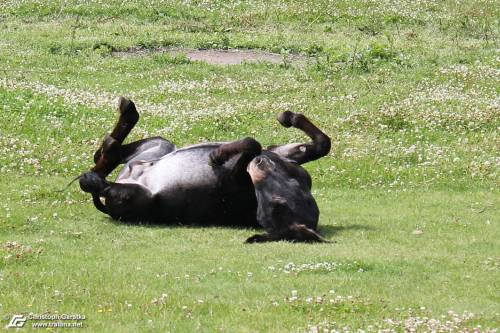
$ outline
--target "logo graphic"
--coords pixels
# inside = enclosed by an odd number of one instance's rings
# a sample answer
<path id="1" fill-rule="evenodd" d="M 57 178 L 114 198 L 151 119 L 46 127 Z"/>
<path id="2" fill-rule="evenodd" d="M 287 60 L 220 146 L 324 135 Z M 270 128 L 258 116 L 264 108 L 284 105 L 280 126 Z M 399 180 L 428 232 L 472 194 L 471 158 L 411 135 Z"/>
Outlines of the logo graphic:
<path id="1" fill-rule="evenodd" d="M 9 323 L 6 327 L 9 328 L 21 328 L 24 326 L 27 319 L 24 315 L 14 314 Z"/>

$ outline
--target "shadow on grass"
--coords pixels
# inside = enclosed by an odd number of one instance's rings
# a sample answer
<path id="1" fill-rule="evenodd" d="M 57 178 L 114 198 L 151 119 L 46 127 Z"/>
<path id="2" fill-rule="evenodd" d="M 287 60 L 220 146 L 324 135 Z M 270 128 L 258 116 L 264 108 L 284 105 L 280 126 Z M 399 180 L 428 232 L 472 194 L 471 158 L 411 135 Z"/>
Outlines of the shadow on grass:
<path id="1" fill-rule="evenodd" d="M 132 226 L 148 228 L 166 228 L 170 229 L 181 228 L 190 229 L 213 228 L 229 229 L 250 230 L 262 230 L 262 227 L 257 224 L 253 225 L 240 224 L 236 223 L 232 224 L 219 224 L 215 223 L 199 224 L 190 223 L 186 224 L 174 223 L 164 223 L 152 221 L 131 221 L 117 220 L 110 217 L 103 218 L 108 222 L 118 226 Z"/>
<path id="2" fill-rule="evenodd" d="M 327 238 L 328 238 L 337 234 L 341 232 L 354 231 L 364 230 L 365 231 L 370 231 L 375 230 L 375 228 L 371 226 L 357 224 L 353 224 L 351 225 L 340 226 L 324 225 L 320 225 L 318 229 L 319 233 L 323 236 Z"/>
<path id="3" fill-rule="evenodd" d="M 146 222 L 142 221 L 140 222 L 116 220 L 109 217 L 105 219 L 111 223 L 118 226 L 135 226 L 141 228 L 163 228 L 174 229 L 178 228 L 189 229 L 217 228 L 224 229 L 233 229 L 253 231 L 257 232 L 263 228 L 258 225 L 228 224 L 179 224 L 171 223 L 171 224 L 155 222 Z M 339 226 L 325 225 L 321 225 L 318 227 L 318 231 L 323 237 L 328 238 L 342 232 L 365 230 L 363 231 L 371 231 L 376 229 L 374 227 L 360 224 L 353 224 L 351 225 Z"/>

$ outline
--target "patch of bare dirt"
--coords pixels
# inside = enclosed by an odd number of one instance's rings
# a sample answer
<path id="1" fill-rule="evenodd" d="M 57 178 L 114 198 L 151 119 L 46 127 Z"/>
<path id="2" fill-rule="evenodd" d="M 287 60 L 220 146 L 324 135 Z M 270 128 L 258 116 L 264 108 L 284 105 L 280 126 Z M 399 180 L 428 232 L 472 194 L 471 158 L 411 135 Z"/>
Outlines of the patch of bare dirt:
<path id="1" fill-rule="evenodd" d="M 174 56 L 183 54 L 192 61 L 201 61 L 215 65 L 236 65 L 246 63 L 266 62 L 276 64 L 285 64 L 303 66 L 307 61 L 308 57 L 300 55 L 283 55 L 259 50 L 239 49 L 220 50 L 216 49 L 199 49 L 177 48 L 160 48 L 151 50 L 140 48 L 132 48 L 126 51 L 113 52 L 113 55 L 124 57 L 138 55 L 148 55 L 156 53 L 167 53 Z"/>

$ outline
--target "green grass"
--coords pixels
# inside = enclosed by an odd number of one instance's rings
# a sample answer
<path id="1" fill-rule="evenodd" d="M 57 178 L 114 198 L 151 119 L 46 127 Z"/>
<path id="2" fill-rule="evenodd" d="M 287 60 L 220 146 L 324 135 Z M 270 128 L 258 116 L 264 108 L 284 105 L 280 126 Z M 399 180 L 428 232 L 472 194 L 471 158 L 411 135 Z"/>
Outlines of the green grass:
<path id="1" fill-rule="evenodd" d="M 1 328 L 13 313 L 84 313 L 84 326 L 90 332 L 195 332 L 299 332 L 326 329 L 375 331 L 386 327 L 404 332 L 404 320 L 419 331 L 430 330 L 430 324 L 417 324 L 424 317 L 440 320 L 442 330 L 447 320 L 457 320 L 456 332 L 481 325 L 481 330 L 500 328 L 498 287 L 500 260 L 498 131 L 500 127 L 498 37 L 499 6 L 493 1 L 379 1 L 320 1 L 307 5 L 298 1 L 205 2 L 109 1 L 104 5 L 93 2 L 8 1 L 0 3 L 0 294 Z M 58 192 L 70 179 L 92 166 L 92 153 L 115 122 L 114 99 L 121 94 L 133 98 L 143 116 L 128 140 L 159 134 L 181 145 L 213 140 L 233 140 L 251 135 L 266 145 L 305 140 L 300 132 L 280 127 L 274 116 L 285 109 L 305 113 L 334 139 L 331 155 L 307 165 L 321 212 L 321 232 L 336 243 L 317 245 L 279 243 L 248 246 L 242 242 L 256 230 L 125 225 L 111 220 L 99 213 L 75 185 L 62 194 Z M 251 48 L 283 53 L 284 63 L 217 66 L 153 52 L 165 46 L 208 48 Z M 305 66 L 288 65 L 285 55 L 299 53 L 310 56 Z M 153 53 L 117 57 L 112 52 L 134 48 L 149 49 Z M 289 262 L 304 270 L 285 272 Z"/>

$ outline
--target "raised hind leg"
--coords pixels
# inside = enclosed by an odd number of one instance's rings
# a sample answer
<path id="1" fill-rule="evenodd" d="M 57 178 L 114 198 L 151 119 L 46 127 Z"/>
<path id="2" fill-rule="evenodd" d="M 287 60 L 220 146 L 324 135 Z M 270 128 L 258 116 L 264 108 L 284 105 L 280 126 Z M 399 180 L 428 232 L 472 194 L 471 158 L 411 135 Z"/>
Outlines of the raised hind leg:
<path id="1" fill-rule="evenodd" d="M 120 96 L 118 108 L 120 116 L 112 132 L 106 136 L 100 148 L 95 152 L 94 157 L 95 166 L 91 170 L 103 178 L 109 174 L 120 164 L 130 162 L 138 159 L 142 160 L 155 159 L 175 150 L 175 146 L 171 142 L 160 137 L 154 137 L 140 140 L 124 145 L 123 142 L 131 131 L 140 118 L 133 101 Z"/>
<path id="2" fill-rule="evenodd" d="M 95 165 L 91 170 L 80 177 L 80 186 L 82 190 L 92 195 L 94 204 L 99 210 L 116 218 L 133 219 L 136 212 L 147 212 L 152 200 L 149 190 L 137 184 L 119 184 L 110 182 L 105 179 L 120 163 L 132 163 L 137 160 L 151 160 L 160 158 L 176 149 L 172 143 L 160 137 L 149 138 L 126 144 L 122 143 L 138 121 L 139 115 L 133 102 L 120 96 L 118 109 L 120 115 L 117 123 L 112 131 L 104 140 L 101 146 L 94 154 Z M 105 204 L 101 201 L 101 197 L 107 200 Z"/>
<path id="3" fill-rule="evenodd" d="M 294 127 L 301 130 L 312 139 L 312 142 L 306 143 L 295 143 L 268 147 L 267 150 L 271 151 L 281 156 L 294 161 L 299 164 L 303 164 L 315 160 L 328 154 L 331 147 L 331 142 L 330 138 L 303 115 L 288 111 L 278 114 L 278 120 L 283 127 Z"/>
<path id="4" fill-rule="evenodd" d="M 104 178 L 116 168 L 120 163 L 122 159 L 121 148 L 123 142 L 140 118 L 134 103 L 130 100 L 121 96 L 118 103 L 119 119 L 111 133 L 106 136 L 100 148 L 95 152 L 94 157 L 95 166 L 91 170 Z"/>
<path id="5" fill-rule="evenodd" d="M 150 220 L 155 217 L 148 214 L 153 211 L 151 208 L 154 201 L 151 192 L 143 186 L 138 184 L 125 184 L 110 182 L 105 179 L 106 173 L 99 173 L 94 170 L 81 175 L 79 182 L 82 190 L 91 194 L 96 208 L 102 212 L 107 214 L 115 219 L 130 220 Z M 154 137 L 130 143 L 126 145 L 112 146 L 111 151 L 106 144 L 110 141 L 105 141 L 103 145 L 103 153 L 100 161 L 105 168 L 100 170 L 111 170 L 119 163 L 126 163 L 118 178 L 125 176 L 134 162 L 141 163 L 140 160 L 152 160 L 160 158 L 175 149 L 175 146 L 165 139 L 158 137 Z"/>
<path id="6" fill-rule="evenodd" d="M 248 137 L 240 140 L 228 143 L 222 145 L 213 151 L 210 155 L 210 162 L 214 167 L 223 164 L 236 155 L 241 154 L 233 167 L 233 174 L 239 174 L 246 173 L 246 169 L 249 162 L 256 156 L 261 154 L 262 149 L 260 143 L 252 138 Z"/>

